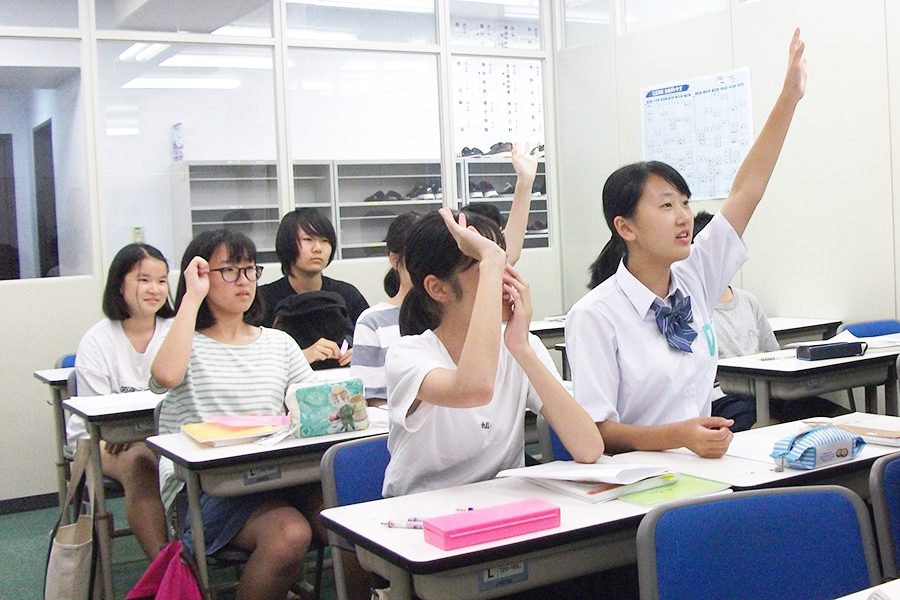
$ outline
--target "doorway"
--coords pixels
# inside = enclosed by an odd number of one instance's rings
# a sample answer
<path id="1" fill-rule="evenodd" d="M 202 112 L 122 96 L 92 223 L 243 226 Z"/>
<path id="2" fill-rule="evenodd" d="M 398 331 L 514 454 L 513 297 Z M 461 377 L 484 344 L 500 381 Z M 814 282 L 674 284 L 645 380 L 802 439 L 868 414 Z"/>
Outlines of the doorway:
<path id="1" fill-rule="evenodd" d="M 37 211 L 39 262 L 41 277 L 59 276 L 59 262 L 54 171 L 51 120 L 47 120 L 33 129 L 33 141 L 36 203 Z"/>
<path id="2" fill-rule="evenodd" d="M 12 134 L 0 134 L 0 280 L 19 279 L 18 239 L 16 213 Z"/>

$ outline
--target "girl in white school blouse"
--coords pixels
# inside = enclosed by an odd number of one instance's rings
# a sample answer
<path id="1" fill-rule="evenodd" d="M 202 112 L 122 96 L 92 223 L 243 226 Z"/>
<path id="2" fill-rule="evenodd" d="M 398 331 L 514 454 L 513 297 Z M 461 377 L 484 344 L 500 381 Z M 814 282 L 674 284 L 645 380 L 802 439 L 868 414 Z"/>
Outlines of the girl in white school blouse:
<path id="1" fill-rule="evenodd" d="M 170 390 L 162 403 L 159 427 L 161 433 L 177 432 L 181 425 L 224 415 L 232 416 L 244 414 L 277 415 L 286 413 L 286 391 L 291 384 L 316 379 L 297 343 L 283 331 L 250 325 L 260 317 L 263 309 L 256 285 L 263 268 L 256 264 L 256 245 L 245 235 L 225 229 L 200 233 L 186 248 L 176 298 L 177 313 L 170 331 L 153 364 L 151 386 L 155 391 Z M 251 553 L 240 578 L 237 599 L 284 598 L 303 565 L 303 559 L 313 535 L 308 517 L 321 506 L 320 487 L 306 486 L 301 488 L 227 498 L 202 495 L 200 501 L 207 555 L 230 543 Z M 167 492 L 174 477 L 171 461 L 160 459 L 160 477 Z M 189 522 L 182 541 L 191 545 Z"/>
<path id="2" fill-rule="evenodd" d="M 789 64 L 782 91 L 762 131 L 743 162 L 720 212 L 691 245 L 693 218 L 689 205 L 690 191 L 682 176 L 669 165 L 653 162 L 625 165 L 610 176 L 603 189 L 603 209 L 612 237 L 597 262 L 615 272 L 573 306 L 566 319 L 567 353 L 572 371 L 575 398 L 592 415 L 610 451 L 655 450 L 685 447 L 704 457 L 722 457 L 732 439 L 731 420 L 710 416 L 711 393 L 717 365 L 717 347 L 711 318 L 718 299 L 748 255 L 741 237 L 765 190 L 789 128 L 796 106 L 804 94 L 806 82 L 804 46 L 797 28 L 790 45 Z"/>
<path id="3" fill-rule="evenodd" d="M 110 266 L 102 301 L 103 311 L 106 317 L 91 327 L 81 339 L 76 353 L 75 368 L 78 396 L 101 396 L 149 389 L 150 368 L 156 354 L 170 327 L 174 313 L 168 294 L 168 264 L 161 252 L 153 246 L 135 243 L 125 246 L 116 254 Z M 160 497 L 156 456 L 143 442 L 130 444 L 107 444 L 101 440 L 101 462 L 103 473 L 118 480 L 123 485 L 127 521 L 140 545 L 151 560 L 168 541 L 164 509 Z M 71 414 L 66 427 L 70 450 L 74 451 L 76 439 L 88 437 L 85 424 L 81 417 Z"/>
<path id="4" fill-rule="evenodd" d="M 529 286 L 517 271 L 508 265 L 501 232 L 494 222 L 477 215 L 458 215 L 459 223 L 447 208 L 425 215 L 408 234 L 405 261 L 413 286 L 401 306 L 400 327 L 404 337 L 392 344 L 387 355 L 388 402 L 391 425 L 388 443 L 391 459 L 385 475 L 384 496 L 395 496 L 489 479 L 502 469 L 524 465 L 524 413 L 526 405 L 549 421 L 577 461 L 594 463 L 603 453 L 603 441 L 592 420 L 566 391 L 544 346 L 528 331 L 532 310 Z"/>

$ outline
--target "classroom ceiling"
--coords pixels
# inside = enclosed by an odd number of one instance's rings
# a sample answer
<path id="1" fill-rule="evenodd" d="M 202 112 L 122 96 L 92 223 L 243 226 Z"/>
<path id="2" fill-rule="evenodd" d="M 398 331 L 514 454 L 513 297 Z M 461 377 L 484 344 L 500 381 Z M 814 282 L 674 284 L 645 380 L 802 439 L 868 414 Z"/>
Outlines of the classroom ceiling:
<path id="1" fill-rule="evenodd" d="M 80 69 L 75 67 L 42 67 L 30 66 L 26 67 L 8 66 L 0 66 L 0 90 L 22 90 L 55 89 L 73 78 L 79 78 Z"/>
<path id="2" fill-rule="evenodd" d="M 188 31 L 194 33 L 209 33 L 246 15 L 266 4 L 266 0 L 183 0 L 174 3 L 170 0 L 115 0 L 114 7 L 117 28 L 156 31 L 166 31 L 175 24 L 177 31 Z"/>

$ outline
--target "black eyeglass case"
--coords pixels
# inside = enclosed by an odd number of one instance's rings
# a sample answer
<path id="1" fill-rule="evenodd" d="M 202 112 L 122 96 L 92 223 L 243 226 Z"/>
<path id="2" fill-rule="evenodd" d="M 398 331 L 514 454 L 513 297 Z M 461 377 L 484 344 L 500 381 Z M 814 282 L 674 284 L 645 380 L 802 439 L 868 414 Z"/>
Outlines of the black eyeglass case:
<path id="1" fill-rule="evenodd" d="M 796 347 L 796 355 L 798 359 L 810 361 L 863 355 L 867 348 L 866 342 L 840 342 L 838 343 L 833 343 L 809 345 L 804 345 Z"/>

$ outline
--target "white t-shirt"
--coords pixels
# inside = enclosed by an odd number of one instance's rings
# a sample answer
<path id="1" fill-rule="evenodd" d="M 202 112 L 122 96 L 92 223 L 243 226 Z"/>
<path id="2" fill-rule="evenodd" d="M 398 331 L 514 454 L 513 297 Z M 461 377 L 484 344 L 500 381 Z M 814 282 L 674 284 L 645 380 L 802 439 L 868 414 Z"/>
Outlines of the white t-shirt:
<path id="1" fill-rule="evenodd" d="M 385 369 L 385 359 L 388 347 L 401 337 L 399 327 L 399 308 L 386 302 L 381 302 L 361 312 L 355 326 L 353 340 L 353 352 L 350 370 L 351 376 L 361 378 L 364 384 L 366 398 L 387 399 L 387 387 Z"/>
<path id="2" fill-rule="evenodd" d="M 96 396 L 148 390 L 152 363 L 172 324 L 172 319 L 157 318 L 154 333 L 145 351 L 138 354 L 127 337 L 120 321 L 104 318 L 89 329 L 82 338 L 77 349 L 75 364 L 78 396 Z M 81 417 L 71 414 L 68 419 L 66 428 L 69 448 L 73 452 L 77 439 L 88 437 L 85 424 Z"/>
<path id="3" fill-rule="evenodd" d="M 502 342 L 493 399 L 485 406 L 473 408 L 449 408 L 422 402 L 412 415 L 406 416 L 418 394 L 423 378 L 434 368 L 456 369 L 456 365 L 434 332 L 429 330 L 420 335 L 403 337 L 390 347 L 386 363 L 390 425 L 388 444 L 391 460 L 386 471 L 383 492 L 384 496 L 397 496 L 491 479 L 502 469 L 524 466 L 524 419 L 526 407 L 538 414 L 542 407 L 542 402 L 521 367 Z M 529 334 L 529 342 L 541 361 L 559 378 L 549 353 L 536 336 Z"/>
<path id="4" fill-rule="evenodd" d="M 689 353 L 672 348 L 658 328 L 653 303 L 658 297 L 633 276 L 621 262 L 615 274 L 583 297 L 568 312 L 565 325 L 567 356 L 571 369 L 575 398 L 597 423 L 608 420 L 636 425 L 659 425 L 709 415 L 717 362 L 717 348 L 712 315 L 718 300 L 739 268 L 749 257 L 744 243 L 724 217 L 718 213 L 695 239 L 688 258 L 673 264 L 667 301 L 676 291 L 691 298 L 693 322 L 690 326 L 698 333 Z"/>

